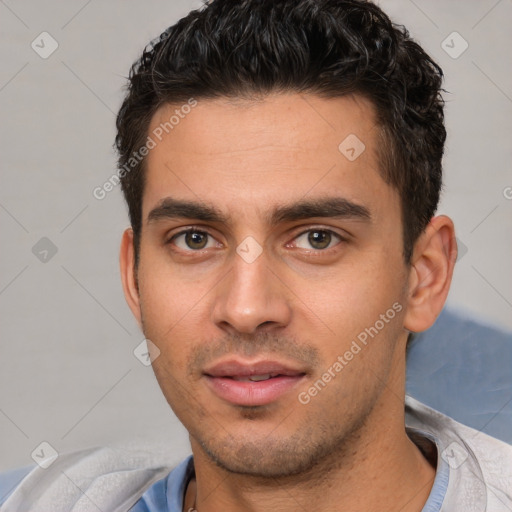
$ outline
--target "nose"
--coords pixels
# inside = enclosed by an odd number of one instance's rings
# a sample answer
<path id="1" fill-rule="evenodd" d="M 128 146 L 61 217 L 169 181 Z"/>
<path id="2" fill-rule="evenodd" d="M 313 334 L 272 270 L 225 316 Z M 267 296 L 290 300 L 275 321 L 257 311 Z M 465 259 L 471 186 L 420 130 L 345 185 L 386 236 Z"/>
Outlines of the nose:
<path id="1" fill-rule="evenodd" d="M 254 334 L 258 331 L 268 331 L 289 325 L 292 314 L 289 298 L 289 291 L 277 274 L 269 268 L 267 259 L 263 253 L 254 261 L 249 263 L 236 254 L 230 271 L 216 289 L 215 301 L 212 312 L 214 323 L 220 328 L 232 334 L 240 333 Z"/>

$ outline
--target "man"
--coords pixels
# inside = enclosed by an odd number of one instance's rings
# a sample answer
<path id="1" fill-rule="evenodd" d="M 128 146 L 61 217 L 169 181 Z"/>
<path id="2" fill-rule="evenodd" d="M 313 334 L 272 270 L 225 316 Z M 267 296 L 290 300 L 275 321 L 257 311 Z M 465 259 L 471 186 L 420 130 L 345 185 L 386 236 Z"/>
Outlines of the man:
<path id="1" fill-rule="evenodd" d="M 463 425 L 405 396 L 405 356 L 409 334 L 430 328 L 441 311 L 448 293 L 457 252 L 452 220 L 435 214 L 441 185 L 441 162 L 445 137 L 440 67 L 374 4 L 355 0 L 215 0 L 165 31 L 132 68 L 129 90 L 117 118 L 120 177 L 132 226 L 124 232 L 119 260 L 126 300 L 146 336 L 155 374 L 168 403 L 189 432 L 193 456 L 171 471 L 149 473 L 120 493 L 115 485 L 82 487 L 81 508 L 65 497 L 57 510 L 92 510 L 104 494 L 117 493 L 108 510 L 230 511 L 512 511 L 511 447 Z M 31 475 L 8 499 L 3 510 L 23 510 L 23 506 L 50 502 L 41 490 L 31 502 L 26 496 L 41 480 Z M 97 475 L 109 472 L 98 463 Z M 64 466 L 52 465 L 54 475 Z"/>

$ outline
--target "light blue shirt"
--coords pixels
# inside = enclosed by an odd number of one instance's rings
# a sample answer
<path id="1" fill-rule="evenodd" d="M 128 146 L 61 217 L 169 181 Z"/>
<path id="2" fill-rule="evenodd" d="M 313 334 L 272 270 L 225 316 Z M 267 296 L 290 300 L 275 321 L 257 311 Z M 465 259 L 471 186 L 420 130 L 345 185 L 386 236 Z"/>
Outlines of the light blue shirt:
<path id="1" fill-rule="evenodd" d="M 189 456 L 164 478 L 153 484 L 130 510 L 130 512 L 182 512 L 185 493 L 188 483 L 194 476 L 193 456 Z M 449 468 L 442 458 L 438 456 L 438 461 L 442 461 L 438 465 L 436 477 L 428 500 L 424 507 L 422 512 L 439 512 L 446 492 L 449 475 Z M 8 473 L 0 476 L 0 506 L 10 493 L 8 490 L 16 485 L 32 468 L 30 467 Z"/>
<path id="2" fill-rule="evenodd" d="M 147 490 L 135 506 L 130 509 L 130 512 L 182 512 L 184 497 L 188 483 L 194 475 L 193 457 L 190 456 L 174 469 L 170 473 L 167 477 L 156 483 Z M 447 489 L 449 474 L 449 467 L 440 456 L 439 459 L 442 463 L 438 465 L 436 476 L 432 490 L 422 512 L 439 512 Z"/>
<path id="3" fill-rule="evenodd" d="M 173 469 L 155 464 L 147 450 L 141 459 L 130 458 L 130 454 L 106 449 L 97 449 L 63 455 L 47 469 L 26 468 L 0 476 L 0 508 L 1 512 L 39 512 L 53 506 L 52 512 L 65 512 L 85 509 L 75 506 L 80 500 L 89 499 L 110 512 L 182 512 L 186 487 L 195 473 L 192 455 Z M 421 512 L 510 512 L 512 508 L 512 447 L 481 432 L 461 424 L 441 413 L 430 408 L 410 397 L 406 397 L 405 409 L 407 434 L 423 453 L 437 454 L 436 476 L 429 496 Z M 67 477 L 70 473 L 84 484 L 80 489 Z"/>

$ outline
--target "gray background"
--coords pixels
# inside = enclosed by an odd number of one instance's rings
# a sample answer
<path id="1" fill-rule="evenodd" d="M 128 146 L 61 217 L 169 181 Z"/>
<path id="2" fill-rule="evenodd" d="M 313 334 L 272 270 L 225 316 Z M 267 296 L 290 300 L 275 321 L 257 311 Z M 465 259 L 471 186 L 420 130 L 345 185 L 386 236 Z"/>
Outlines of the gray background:
<path id="1" fill-rule="evenodd" d="M 0 362 L 0 470 L 34 463 L 29 455 L 44 440 L 60 452 L 96 445 L 123 443 L 146 437 L 163 442 L 171 460 L 179 460 L 189 452 L 186 433 L 164 400 L 151 371 L 132 354 L 143 338 L 123 298 L 118 269 L 118 249 L 122 232 L 128 222 L 119 186 L 100 202 L 91 193 L 115 172 L 114 121 L 129 68 L 148 41 L 200 3 L 188 0 L 114 1 L 84 0 L 39 2 L 0 0 L 0 76 L 1 150 L 0 227 L 2 236 L 0 274 L 1 351 Z M 449 299 L 451 307 L 485 323 L 512 330 L 512 199 L 511 153 L 512 121 L 511 30 L 512 4 L 510 0 L 455 1 L 383 0 L 379 4 L 408 30 L 441 65 L 446 73 L 448 141 L 445 162 L 445 188 L 439 212 L 452 216 L 462 249 Z M 47 59 L 42 59 L 30 45 L 46 30 L 60 45 Z M 453 32 L 458 32 L 470 46 L 455 59 L 444 50 L 459 53 L 463 43 Z"/>

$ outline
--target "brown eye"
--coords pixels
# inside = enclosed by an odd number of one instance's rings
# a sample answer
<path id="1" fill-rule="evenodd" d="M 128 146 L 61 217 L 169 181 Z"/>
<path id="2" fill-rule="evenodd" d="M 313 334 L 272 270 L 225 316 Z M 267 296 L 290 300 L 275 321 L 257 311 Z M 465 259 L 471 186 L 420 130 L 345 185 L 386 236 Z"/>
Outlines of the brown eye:
<path id="1" fill-rule="evenodd" d="M 201 250 L 212 246 L 214 239 L 210 240 L 210 236 L 207 232 L 192 230 L 187 230 L 189 231 L 182 232 L 175 235 L 171 240 L 177 247 L 183 250 Z"/>
<path id="2" fill-rule="evenodd" d="M 318 231 L 310 231 L 308 235 L 308 241 L 314 249 L 324 249 L 328 247 L 330 243 L 332 238 L 331 233 L 326 231 L 322 231 L 316 230 Z"/>
<path id="3" fill-rule="evenodd" d="M 312 229 L 303 233 L 296 237 L 294 244 L 297 248 L 312 250 L 310 249 L 319 250 L 324 250 L 330 248 L 344 239 L 341 236 L 329 230 L 319 229 Z"/>
<path id="4" fill-rule="evenodd" d="M 205 233 L 194 232 L 190 232 L 185 235 L 185 242 L 189 248 L 194 249 L 202 249 L 206 246 L 208 239 Z"/>

